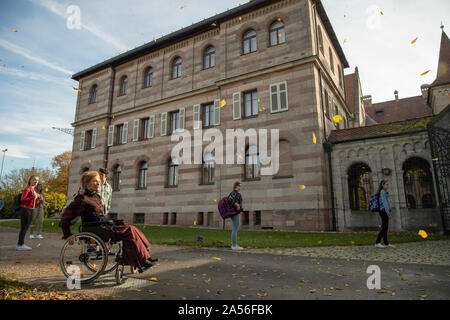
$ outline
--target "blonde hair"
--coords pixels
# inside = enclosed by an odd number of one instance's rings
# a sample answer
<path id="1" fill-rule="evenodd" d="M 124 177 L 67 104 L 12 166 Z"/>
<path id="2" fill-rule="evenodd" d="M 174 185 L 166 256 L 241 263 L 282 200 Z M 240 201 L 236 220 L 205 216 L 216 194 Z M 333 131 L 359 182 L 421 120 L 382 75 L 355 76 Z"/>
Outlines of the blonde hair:
<path id="1" fill-rule="evenodd" d="M 87 188 L 89 184 L 95 177 L 99 177 L 99 173 L 95 171 L 90 171 L 84 173 L 81 178 L 81 184 L 83 189 L 87 189 Z"/>
<path id="2" fill-rule="evenodd" d="M 27 186 L 28 187 L 30 187 L 32 179 L 34 178 L 39 179 L 39 176 L 33 175 L 31 176 L 30 177 L 28 181 Z"/>

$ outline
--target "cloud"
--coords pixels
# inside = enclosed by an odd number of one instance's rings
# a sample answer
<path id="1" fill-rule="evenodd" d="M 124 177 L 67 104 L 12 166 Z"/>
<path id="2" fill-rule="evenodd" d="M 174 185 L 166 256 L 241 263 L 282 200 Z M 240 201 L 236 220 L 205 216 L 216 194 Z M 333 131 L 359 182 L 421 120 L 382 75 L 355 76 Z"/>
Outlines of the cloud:
<path id="1" fill-rule="evenodd" d="M 24 71 L 24 70 L 6 67 L 2 67 L 0 70 L 0 74 L 7 76 L 24 79 L 30 80 L 41 81 L 52 82 L 50 83 L 60 84 L 65 82 L 69 85 L 73 85 L 74 82 L 68 78 L 57 77 L 46 74 L 33 72 L 29 71 Z"/>
<path id="2" fill-rule="evenodd" d="M 128 46 L 108 33 L 102 30 L 96 25 L 86 21 L 86 20 L 81 11 L 81 27 L 100 39 L 109 44 L 115 48 L 121 51 L 126 51 L 130 49 Z M 29 0 L 33 3 L 41 6 L 53 13 L 64 19 L 67 19 L 69 15 L 66 13 L 66 9 L 61 5 L 51 0 Z"/>
<path id="3" fill-rule="evenodd" d="M 67 75 L 72 75 L 74 72 L 70 70 L 66 69 L 46 60 L 35 55 L 31 53 L 26 49 L 1 38 L 0 40 L 0 47 L 2 47 L 6 49 L 7 50 L 20 55 L 26 58 L 39 64 L 60 72 L 61 72 Z"/>

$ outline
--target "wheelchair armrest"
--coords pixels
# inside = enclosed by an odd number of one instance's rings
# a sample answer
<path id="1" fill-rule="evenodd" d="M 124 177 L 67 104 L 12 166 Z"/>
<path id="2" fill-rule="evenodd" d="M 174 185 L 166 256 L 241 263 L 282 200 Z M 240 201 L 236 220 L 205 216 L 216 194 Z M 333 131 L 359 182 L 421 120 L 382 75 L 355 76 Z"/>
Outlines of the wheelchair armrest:
<path id="1" fill-rule="evenodd" d="M 104 221 L 88 222 L 82 223 L 82 227 L 93 227 L 107 225 L 113 225 L 114 223 L 115 222 L 111 220 L 108 220 Z"/>

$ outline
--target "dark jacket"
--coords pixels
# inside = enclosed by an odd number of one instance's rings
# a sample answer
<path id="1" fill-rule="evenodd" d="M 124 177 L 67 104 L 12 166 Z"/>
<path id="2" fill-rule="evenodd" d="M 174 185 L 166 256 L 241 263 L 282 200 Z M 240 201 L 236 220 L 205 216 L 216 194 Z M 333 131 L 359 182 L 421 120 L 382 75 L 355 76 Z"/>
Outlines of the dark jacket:
<path id="1" fill-rule="evenodd" d="M 106 221 L 106 218 L 103 214 L 103 207 L 100 195 L 87 190 L 82 194 L 78 194 L 72 202 L 64 211 L 61 217 L 61 225 L 64 234 L 64 238 L 71 236 L 70 230 L 70 226 L 73 222 L 75 220 L 79 217 L 81 217 L 83 223 L 89 222 L 93 222 Z"/>

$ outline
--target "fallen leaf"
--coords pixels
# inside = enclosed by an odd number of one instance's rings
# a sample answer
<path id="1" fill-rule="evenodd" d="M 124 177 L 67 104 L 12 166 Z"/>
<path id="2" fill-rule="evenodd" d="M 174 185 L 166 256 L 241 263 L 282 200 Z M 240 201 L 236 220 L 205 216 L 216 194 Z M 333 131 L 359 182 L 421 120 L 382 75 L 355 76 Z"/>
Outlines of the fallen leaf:
<path id="1" fill-rule="evenodd" d="M 157 281 L 157 278 L 156 277 L 152 277 L 151 279 L 150 277 L 150 281 Z"/>

